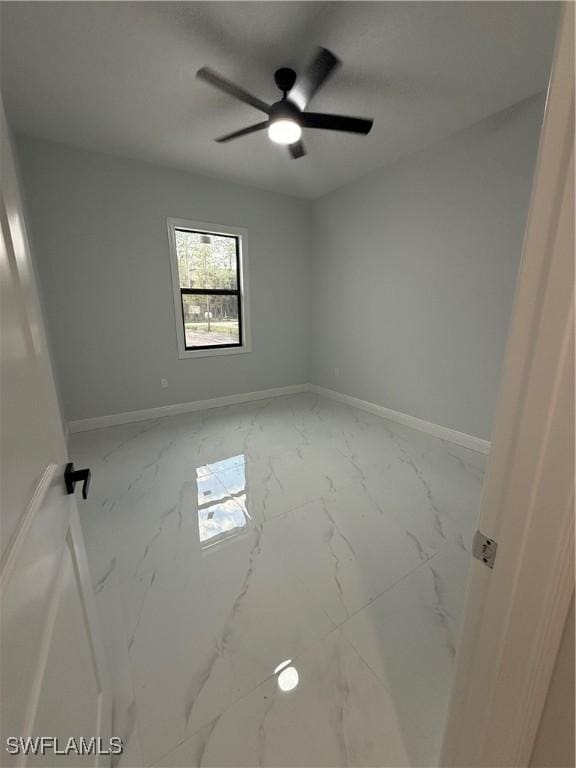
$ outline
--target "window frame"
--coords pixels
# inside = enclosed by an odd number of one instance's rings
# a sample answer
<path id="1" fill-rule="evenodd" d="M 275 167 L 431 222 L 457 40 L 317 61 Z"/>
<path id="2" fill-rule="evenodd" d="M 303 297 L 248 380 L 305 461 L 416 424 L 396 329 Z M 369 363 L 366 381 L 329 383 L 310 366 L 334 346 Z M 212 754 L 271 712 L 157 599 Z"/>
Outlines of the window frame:
<path id="1" fill-rule="evenodd" d="M 246 228 L 168 217 L 167 220 L 176 330 L 179 359 L 239 354 L 251 352 L 249 314 L 248 263 L 247 246 L 248 232 Z M 186 230 L 203 234 L 233 237 L 237 240 L 237 267 L 238 289 L 183 289 L 180 285 L 175 234 L 176 230 Z M 192 348 L 186 347 L 186 343 L 182 294 L 238 295 L 239 343 Z"/>

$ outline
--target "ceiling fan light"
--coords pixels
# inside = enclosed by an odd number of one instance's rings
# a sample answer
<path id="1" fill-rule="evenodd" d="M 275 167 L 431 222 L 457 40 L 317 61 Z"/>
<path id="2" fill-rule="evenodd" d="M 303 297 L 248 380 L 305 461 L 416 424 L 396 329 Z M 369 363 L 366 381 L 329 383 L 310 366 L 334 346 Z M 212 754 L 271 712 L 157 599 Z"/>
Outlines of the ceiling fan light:
<path id="1" fill-rule="evenodd" d="M 291 144 L 296 142 L 301 138 L 302 132 L 300 125 L 293 120 L 287 119 L 278 119 L 269 124 L 268 131 L 269 138 L 276 143 L 281 144 Z"/>

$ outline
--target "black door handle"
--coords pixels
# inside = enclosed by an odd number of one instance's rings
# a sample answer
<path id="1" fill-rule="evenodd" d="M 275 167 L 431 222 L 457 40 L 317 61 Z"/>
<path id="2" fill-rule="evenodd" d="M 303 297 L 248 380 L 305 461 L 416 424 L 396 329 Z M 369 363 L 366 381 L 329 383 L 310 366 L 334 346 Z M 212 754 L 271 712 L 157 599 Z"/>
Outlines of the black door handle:
<path id="1" fill-rule="evenodd" d="M 76 482 L 82 482 L 82 495 L 83 499 L 87 499 L 91 477 L 91 470 L 87 468 L 75 471 L 73 462 L 69 462 L 66 466 L 64 476 L 66 488 L 68 494 L 74 494 Z"/>

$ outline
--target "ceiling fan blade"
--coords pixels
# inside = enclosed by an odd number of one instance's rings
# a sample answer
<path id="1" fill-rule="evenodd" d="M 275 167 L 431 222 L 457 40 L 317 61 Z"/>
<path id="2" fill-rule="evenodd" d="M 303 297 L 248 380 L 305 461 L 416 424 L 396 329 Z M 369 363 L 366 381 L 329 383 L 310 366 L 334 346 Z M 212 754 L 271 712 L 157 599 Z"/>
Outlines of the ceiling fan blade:
<path id="1" fill-rule="evenodd" d="M 315 94 L 339 65 L 341 62 L 335 55 L 325 48 L 319 48 L 314 58 L 309 65 L 306 71 L 299 76 L 295 84 L 288 95 L 288 98 L 293 102 L 302 110 L 305 108 Z"/>
<path id="2" fill-rule="evenodd" d="M 373 123 L 372 119 L 317 113 L 303 113 L 300 117 L 301 127 L 333 130 L 361 134 L 365 135 L 369 133 L 372 127 Z"/>
<path id="3" fill-rule="evenodd" d="M 239 100 L 267 114 L 270 114 L 270 106 L 261 100 L 208 67 L 204 67 L 197 71 L 196 76 L 201 79 L 226 93 Z"/>
<path id="4" fill-rule="evenodd" d="M 296 142 L 288 145 L 289 152 L 293 159 L 297 159 L 307 154 L 305 147 L 302 141 L 300 140 Z"/>
<path id="5" fill-rule="evenodd" d="M 220 143 L 224 143 L 229 141 L 240 137 L 263 129 L 267 127 L 269 121 L 263 121 L 265 122 L 258 123 L 225 135 L 215 139 L 216 142 Z"/>

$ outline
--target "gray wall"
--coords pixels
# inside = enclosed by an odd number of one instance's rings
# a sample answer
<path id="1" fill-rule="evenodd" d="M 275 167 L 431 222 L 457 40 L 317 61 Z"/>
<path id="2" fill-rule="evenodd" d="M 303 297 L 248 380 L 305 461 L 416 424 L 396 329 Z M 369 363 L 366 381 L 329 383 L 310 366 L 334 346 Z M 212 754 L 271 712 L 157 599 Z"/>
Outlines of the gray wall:
<path id="1" fill-rule="evenodd" d="M 522 243 L 544 103 L 543 94 L 514 106 L 428 149 L 322 198 L 317 204 L 314 253 L 312 382 L 479 437 L 489 437 Z"/>
<path id="2" fill-rule="evenodd" d="M 65 419 L 77 419 L 312 381 L 317 384 L 480 437 L 489 437 L 513 296 L 544 103 L 543 94 L 492 117 L 434 146 L 311 203 L 207 178 L 24 137 L 17 142 L 40 281 Z M 253 352 L 242 355 L 178 360 L 166 228 L 167 215 L 248 227 Z M 169 389 L 161 389 L 160 378 L 169 378 Z"/>
<path id="3" fill-rule="evenodd" d="M 65 418 L 70 420 L 306 382 L 308 374 L 311 211 L 309 203 L 241 186 L 20 136 L 17 142 L 34 247 Z M 248 354 L 178 360 L 166 224 L 169 216 L 248 227 L 251 300 L 252 352 Z M 169 379 L 169 389 L 161 390 L 160 377 Z"/>

